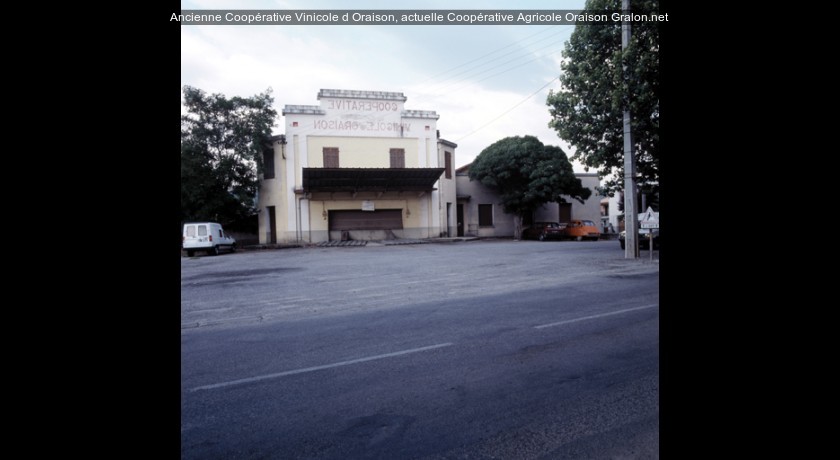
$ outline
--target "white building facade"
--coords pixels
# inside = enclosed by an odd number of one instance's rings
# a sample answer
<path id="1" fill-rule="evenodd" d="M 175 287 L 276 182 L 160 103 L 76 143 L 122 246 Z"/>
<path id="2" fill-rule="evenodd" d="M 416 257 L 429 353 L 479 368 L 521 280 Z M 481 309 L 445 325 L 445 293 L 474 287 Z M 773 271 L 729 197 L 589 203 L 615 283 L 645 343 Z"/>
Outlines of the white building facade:
<path id="1" fill-rule="evenodd" d="M 425 110 L 407 110 L 404 105 L 407 99 L 403 93 L 322 89 L 318 94 L 319 105 L 286 105 L 283 110 L 285 135 L 275 136 L 273 145 L 264 155 L 264 173 L 259 192 L 259 236 L 261 244 L 347 240 L 377 240 L 397 238 L 429 238 L 454 235 L 456 199 L 454 165 L 456 144 L 438 138 L 437 112 Z"/>

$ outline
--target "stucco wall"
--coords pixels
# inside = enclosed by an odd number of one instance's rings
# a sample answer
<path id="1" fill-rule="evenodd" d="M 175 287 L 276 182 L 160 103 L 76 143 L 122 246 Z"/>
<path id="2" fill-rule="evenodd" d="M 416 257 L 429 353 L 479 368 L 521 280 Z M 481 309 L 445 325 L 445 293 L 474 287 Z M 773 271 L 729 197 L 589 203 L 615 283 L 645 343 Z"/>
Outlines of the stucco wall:
<path id="1" fill-rule="evenodd" d="M 375 198 L 375 206 L 380 209 L 403 209 L 404 237 L 417 238 L 436 237 L 446 233 L 447 216 L 454 235 L 456 205 L 454 180 L 443 177 L 435 184 L 436 190 L 421 194 L 414 192 L 391 196 L 391 192 L 377 196 L 332 194 L 328 197 L 303 194 L 302 169 L 323 167 L 323 147 L 338 147 L 340 168 L 390 168 L 390 148 L 405 149 L 405 168 L 443 167 L 443 154 L 437 144 L 437 115 L 434 111 L 405 109 L 406 97 L 401 93 L 365 91 L 321 90 L 318 94 L 318 105 L 286 105 L 283 110 L 286 144 L 284 159 L 279 146 L 275 146 L 276 178 L 261 181 L 258 201 L 260 241 L 266 243 L 269 224 L 267 206 L 275 206 L 278 242 L 305 241 L 325 241 L 328 237 L 328 223 L 322 214 L 337 209 L 361 209 L 362 200 Z M 453 166 L 455 161 L 455 148 L 451 147 Z M 447 203 L 452 203 L 451 213 L 447 215 Z"/>
<path id="2" fill-rule="evenodd" d="M 419 167 L 418 158 L 418 147 L 417 139 L 407 138 L 344 137 L 309 136 L 307 144 L 308 154 L 308 167 L 323 168 L 323 147 L 339 147 L 339 167 L 344 168 L 390 168 L 390 148 L 401 148 L 405 150 L 405 167 L 410 168 Z"/>
<path id="3" fill-rule="evenodd" d="M 464 205 L 465 235 L 484 237 L 513 237 L 514 227 L 513 215 L 506 214 L 495 191 L 475 181 L 470 181 L 468 176 L 463 173 L 457 176 L 457 195 L 462 196 L 471 196 L 468 201 L 460 200 Z M 596 192 L 596 188 L 599 184 L 597 174 L 589 174 L 579 173 L 575 175 L 582 180 L 582 186 L 592 189 L 592 195 L 582 204 L 567 196 L 567 201 L 572 203 L 572 219 L 586 219 L 593 220 L 596 224 L 600 224 L 600 197 Z M 557 221 L 559 212 L 557 203 L 547 203 L 537 210 L 535 217 L 535 221 Z M 493 227 L 479 227 L 478 204 L 493 204 Z"/>
<path id="4" fill-rule="evenodd" d="M 471 181 L 467 175 L 457 175 L 456 180 L 458 196 L 471 196 L 468 201 L 459 200 L 464 206 L 465 236 L 494 237 L 513 237 L 513 217 L 505 213 L 495 191 L 475 181 Z M 479 226 L 479 204 L 488 204 L 493 205 L 493 226 Z"/>

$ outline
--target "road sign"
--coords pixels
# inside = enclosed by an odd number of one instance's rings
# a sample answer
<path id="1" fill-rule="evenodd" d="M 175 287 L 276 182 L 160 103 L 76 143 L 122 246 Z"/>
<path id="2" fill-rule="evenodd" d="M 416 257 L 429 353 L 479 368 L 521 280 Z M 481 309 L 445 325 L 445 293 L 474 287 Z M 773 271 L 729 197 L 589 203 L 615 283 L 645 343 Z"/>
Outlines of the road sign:
<path id="1" fill-rule="evenodd" d="M 658 212 L 654 212 L 651 207 L 648 207 L 647 211 L 639 215 L 640 228 L 645 229 L 658 229 L 659 225 Z"/>

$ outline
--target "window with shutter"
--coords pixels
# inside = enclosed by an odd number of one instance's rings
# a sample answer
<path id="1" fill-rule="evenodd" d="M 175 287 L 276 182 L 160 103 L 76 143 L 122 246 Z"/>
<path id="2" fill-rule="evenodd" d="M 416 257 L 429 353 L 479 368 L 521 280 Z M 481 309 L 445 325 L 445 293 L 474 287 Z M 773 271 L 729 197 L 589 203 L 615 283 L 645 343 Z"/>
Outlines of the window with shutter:
<path id="1" fill-rule="evenodd" d="M 405 153 L 404 149 L 400 148 L 391 148 L 390 151 L 390 168 L 405 168 Z"/>
<path id="2" fill-rule="evenodd" d="M 448 180 L 452 178 L 452 156 L 451 152 L 445 151 L 445 176 Z"/>
<path id="3" fill-rule="evenodd" d="M 264 149 L 263 153 L 264 179 L 271 179 L 275 178 L 274 153 L 273 147 L 265 150 Z"/>
<path id="4" fill-rule="evenodd" d="M 323 158 L 324 168 L 339 168 L 339 153 L 338 148 L 332 147 L 323 147 Z"/>
<path id="5" fill-rule="evenodd" d="M 493 204 L 478 204 L 479 218 L 479 227 L 489 227 L 493 226 Z"/>

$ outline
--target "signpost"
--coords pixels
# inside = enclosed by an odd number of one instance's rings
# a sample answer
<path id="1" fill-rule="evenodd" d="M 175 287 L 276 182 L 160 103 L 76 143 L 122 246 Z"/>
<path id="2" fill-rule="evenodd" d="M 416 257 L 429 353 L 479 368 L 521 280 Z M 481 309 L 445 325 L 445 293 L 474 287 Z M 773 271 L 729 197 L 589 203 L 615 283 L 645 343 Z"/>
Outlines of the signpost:
<path id="1" fill-rule="evenodd" d="M 650 259 L 653 260 L 654 241 L 653 240 L 653 229 L 659 229 L 659 213 L 654 211 L 649 206 L 645 213 L 640 215 L 640 229 L 650 229 L 648 233 L 649 243 Z"/>

